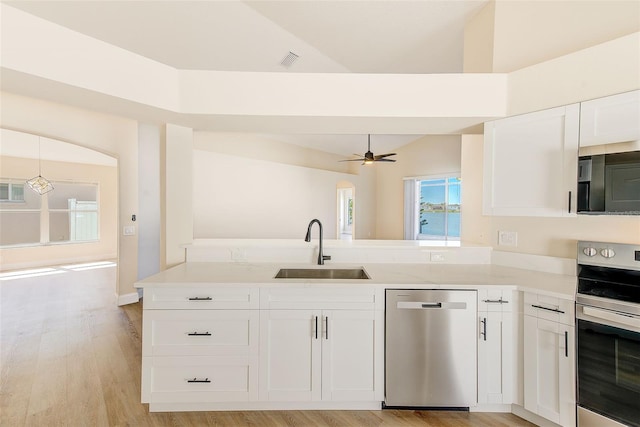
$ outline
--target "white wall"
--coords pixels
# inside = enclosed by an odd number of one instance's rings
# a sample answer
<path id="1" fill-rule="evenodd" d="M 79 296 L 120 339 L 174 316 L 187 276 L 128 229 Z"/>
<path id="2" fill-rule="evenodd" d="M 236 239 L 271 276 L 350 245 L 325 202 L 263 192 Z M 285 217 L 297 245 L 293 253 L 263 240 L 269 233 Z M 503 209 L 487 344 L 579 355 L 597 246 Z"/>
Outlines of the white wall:
<path id="1" fill-rule="evenodd" d="M 337 214 L 336 197 L 338 185 L 344 185 L 344 180 L 353 183 L 356 189 L 356 229 L 355 238 L 375 238 L 375 185 L 373 173 L 356 175 L 315 168 L 217 152 L 214 144 L 207 145 L 207 139 L 215 140 L 218 135 L 207 133 L 197 133 L 198 147 L 193 153 L 193 190 L 194 238 L 303 238 L 310 220 L 316 218 L 323 222 L 324 237 L 336 239 L 336 218 Z M 306 149 L 308 155 L 314 151 Z M 268 146 L 269 141 L 261 141 Z"/>
<path id="2" fill-rule="evenodd" d="M 138 267 L 137 278 L 142 279 L 160 271 L 161 259 L 161 241 L 162 231 L 160 190 L 161 192 L 160 165 L 161 135 L 160 129 L 157 125 L 140 124 L 138 128 L 139 169 L 138 173 L 139 185 L 139 209 L 137 214 L 138 246 Z"/>
<path id="3" fill-rule="evenodd" d="M 167 124 L 165 130 L 165 153 L 163 157 L 165 161 L 164 177 L 165 243 L 164 265 L 170 267 L 185 261 L 185 252 L 183 245 L 191 243 L 194 235 L 193 218 L 193 196 L 194 192 L 193 183 L 193 129 L 171 124 Z"/>
<path id="4" fill-rule="evenodd" d="M 419 139 L 397 150 L 396 163 L 384 163 L 371 165 L 376 171 L 376 210 L 377 214 L 376 235 L 377 239 L 403 239 L 404 216 L 403 209 L 403 178 L 456 173 L 461 172 L 461 140 L 459 135 L 431 135 Z"/>
<path id="5" fill-rule="evenodd" d="M 2 100 L 2 109 L 0 113 L 0 126 L 6 128 L 40 135 L 72 143 L 102 152 L 118 159 L 118 221 L 120 229 L 126 225 L 133 225 L 130 216 L 138 210 L 138 151 L 137 147 L 138 129 L 136 121 L 44 101 L 3 92 L 0 96 Z M 118 240 L 118 254 L 119 258 L 117 294 L 121 296 L 137 294 L 132 284 L 137 280 L 137 235 L 133 236 L 120 236 Z"/>

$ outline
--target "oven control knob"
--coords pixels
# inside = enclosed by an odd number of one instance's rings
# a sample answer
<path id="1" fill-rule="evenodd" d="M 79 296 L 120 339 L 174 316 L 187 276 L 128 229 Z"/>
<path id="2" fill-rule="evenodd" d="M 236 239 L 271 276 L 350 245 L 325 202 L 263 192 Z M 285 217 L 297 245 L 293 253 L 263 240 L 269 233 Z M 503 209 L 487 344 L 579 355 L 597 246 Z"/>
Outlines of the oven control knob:
<path id="1" fill-rule="evenodd" d="M 585 247 L 583 250 L 583 252 L 586 256 L 591 257 L 595 256 L 597 254 L 597 250 L 595 248 L 591 247 Z"/>
<path id="2" fill-rule="evenodd" d="M 613 249 L 609 248 L 604 248 L 606 249 L 601 249 L 600 254 L 605 258 L 613 258 L 615 255 L 615 253 Z"/>

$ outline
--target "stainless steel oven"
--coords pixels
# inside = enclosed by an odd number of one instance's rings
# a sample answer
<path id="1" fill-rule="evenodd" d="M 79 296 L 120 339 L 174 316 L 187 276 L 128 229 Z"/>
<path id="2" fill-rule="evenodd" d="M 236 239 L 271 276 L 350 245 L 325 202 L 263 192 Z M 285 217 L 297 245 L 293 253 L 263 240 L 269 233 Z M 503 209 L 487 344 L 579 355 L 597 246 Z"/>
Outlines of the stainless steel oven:
<path id="1" fill-rule="evenodd" d="M 578 288 L 576 301 L 577 357 L 577 377 L 578 427 L 629 426 L 640 427 L 640 245 L 628 245 L 581 241 L 578 245 Z"/>

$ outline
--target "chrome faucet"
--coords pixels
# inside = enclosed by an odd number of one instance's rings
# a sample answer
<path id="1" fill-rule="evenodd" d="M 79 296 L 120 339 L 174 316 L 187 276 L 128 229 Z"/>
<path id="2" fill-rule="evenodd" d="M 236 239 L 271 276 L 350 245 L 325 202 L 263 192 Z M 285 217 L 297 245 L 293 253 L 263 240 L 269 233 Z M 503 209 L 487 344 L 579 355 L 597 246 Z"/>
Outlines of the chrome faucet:
<path id="1" fill-rule="evenodd" d="M 318 265 L 324 265 L 324 260 L 331 260 L 331 256 L 327 255 L 323 255 L 323 228 L 321 222 L 317 219 L 313 219 L 309 223 L 305 239 L 306 243 L 311 241 L 311 230 L 313 223 L 317 223 L 319 227 L 319 246 L 318 261 Z"/>

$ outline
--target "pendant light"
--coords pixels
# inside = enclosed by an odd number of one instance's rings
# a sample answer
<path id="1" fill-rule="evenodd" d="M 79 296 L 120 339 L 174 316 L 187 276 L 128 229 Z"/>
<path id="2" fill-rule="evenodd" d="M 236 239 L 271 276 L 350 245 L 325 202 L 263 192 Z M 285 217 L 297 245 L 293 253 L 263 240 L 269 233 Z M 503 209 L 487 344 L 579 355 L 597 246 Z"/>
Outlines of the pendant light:
<path id="1" fill-rule="evenodd" d="M 38 137 L 38 157 L 39 171 L 39 175 L 26 181 L 29 187 L 38 194 L 42 195 L 51 191 L 55 188 L 50 181 L 45 178 L 41 176 L 41 139 L 42 138 Z"/>

